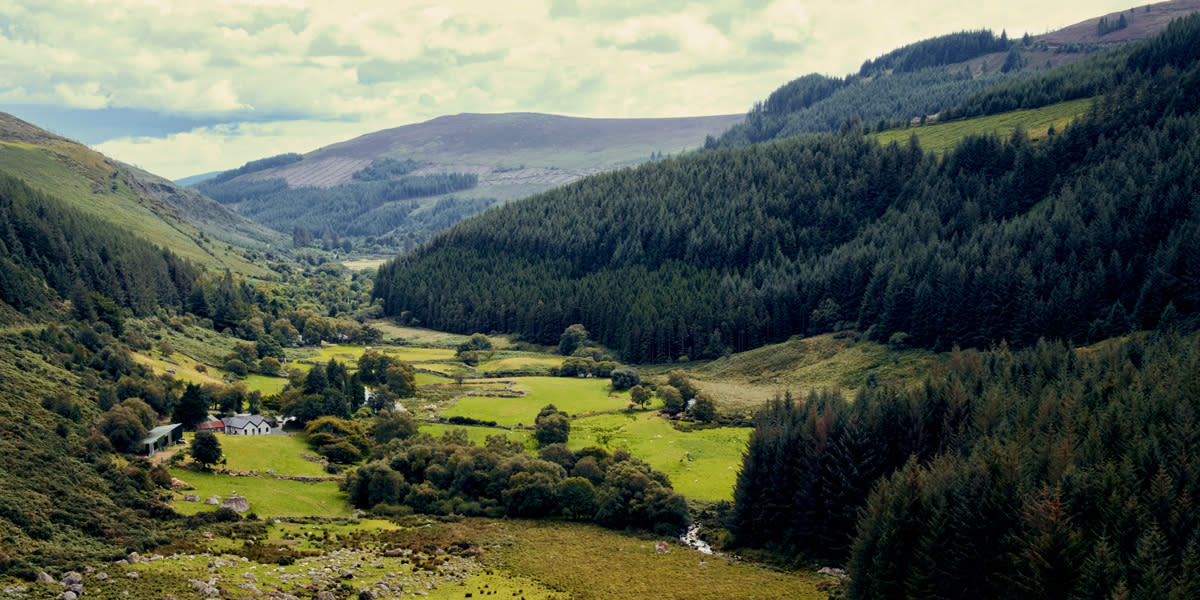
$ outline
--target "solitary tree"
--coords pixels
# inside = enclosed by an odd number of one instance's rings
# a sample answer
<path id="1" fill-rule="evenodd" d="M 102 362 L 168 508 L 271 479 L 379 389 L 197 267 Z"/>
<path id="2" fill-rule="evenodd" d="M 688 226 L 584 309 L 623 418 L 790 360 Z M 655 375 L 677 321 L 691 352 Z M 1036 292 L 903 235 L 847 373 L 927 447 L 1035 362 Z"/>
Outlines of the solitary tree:
<path id="1" fill-rule="evenodd" d="M 541 447 L 557 443 L 565 444 L 569 437 L 570 423 L 565 413 L 560 412 L 552 404 L 544 407 L 536 418 L 535 425 L 535 437 Z"/>
<path id="2" fill-rule="evenodd" d="M 559 351 L 563 356 L 568 356 L 574 353 L 577 349 L 585 344 L 588 338 L 589 333 L 582 324 L 573 324 L 566 328 L 560 338 Z"/>
<path id="3" fill-rule="evenodd" d="M 631 400 L 636 404 L 644 408 L 650 400 L 652 396 L 651 391 L 639 385 L 634 385 L 630 390 Z"/>
<path id="4" fill-rule="evenodd" d="M 207 469 L 220 460 L 222 453 L 219 441 L 213 433 L 205 431 L 196 433 L 191 448 L 191 455 L 194 460 L 204 468 Z"/>

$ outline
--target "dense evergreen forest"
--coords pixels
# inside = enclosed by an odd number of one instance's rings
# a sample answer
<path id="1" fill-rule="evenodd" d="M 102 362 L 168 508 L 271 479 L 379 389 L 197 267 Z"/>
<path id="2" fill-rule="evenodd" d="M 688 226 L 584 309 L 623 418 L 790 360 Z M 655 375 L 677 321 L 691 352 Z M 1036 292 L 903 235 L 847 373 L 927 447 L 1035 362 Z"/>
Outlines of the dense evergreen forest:
<path id="1" fill-rule="evenodd" d="M 999 65 L 983 73 L 974 73 L 967 67 L 946 68 L 983 55 L 1004 51 L 1013 46 L 1005 34 L 997 37 L 988 29 L 940 36 L 906 46 L 864 63 L 858 73 L 839 78 L 812 73 L 785 84 L 751 109 L 745 120 L 718 137 L 706 140 L 706 149 L 742 146 L 804 134 L 838 131 L 850 117 L 878 130 L 905 124 L 912 118 L 935 114 L 1001 82 L 1023 79 L 1020 70 Z"/>
<path id="2" fill-rule="evenodd" d="M 494 201 L 475 199 L 464 201 L 451 198 L 447 204 L 424 211 L 418 199 L 466 190 L 477 186 L 478 176 L 473 174 L 451 173 L 427 175 L 408 175 L 414 165 L 398 161 L 383 161 L 354 174 L 355 182 L 329 188 L 309 187 L 292 188 L 281 177 L 198 185 L 198 189 L 218 202 L 237 205 L 238 214 L 282 232 L 290 232 L 297 226 L 319 235 L 330 232 L 339 236 L 375 236 L 399 229 L 399 233 L 430 233 L 437 230 L 435 223 L 440 220 L 430 213 L 454 212 L 459 219 L 483 209 Z"/>
<path id="3" fill-rule="evenodd" d="M 1024 351 L 954 352 L 948 364 L 920 386 L 904 390 L 867 386 L 852 403 L 835 393 L 814 393 L 800 403 L 777 398 L 760 415 L 735 492 L 735 505 L 728 523 L 738 545 L 765 548 L 810 561 L 849 565 L 849 597 L 864 599 L 987 598 L 1180 599 L 1200 596 L 1200 529 L 1194 506 L 1200 480 L 1194 438 L 1200 426 L 1194 400 L 1200 396 L 1200 346 L 1195 335 L 1180 337 L 1172 320 L 1154 332 L 1081 350 L 1046 342 Z"/>
<path id="4" fill-rule="evenodd" d="M 1156 325 L 1168 304 L 1185 319 L 1200 311 L 1200 214 L 1195 173 L 1200 155 L 1200 117 L 1194 90 L 1200 80 L 1200 65 L 1185 61 L 1200 38 L 1198 19 L 1192 17 L 1131 51 L 1093 112 L 1036 146 L 1021 131 L 1006 139 L 973 136 L 941 158 L 924 153 L 915 143 L 883 147 L 863 139 L 859 130 L 705 153 L 594 177 L 461 223 L 418 250 L 381 267 L 375 292 L 388 314 L 459 332 L 507 330 L 546 344 L 571 323 L 581 323 L 597 338 L 633 361 L 659 361 L 739 351 L 798 334 L 857 328 L 876 340 L 948 350 L 953 345 L 984 347 L 1005 340 L 1019 348 L 1044 337 L 1086 342 Z"/>
<path id="5" fill-rule="evenodd" d="M 19 310 L 41 310 L 56 298 L 71 299 L 78 316 L 95 318 L 97 309 L 112 316 L 121 307 L 140 315 L 149 314 L 159 307 L 180 307 L 200 275 L 200 270 L 171 253 L 141 239 L 122 234 L 96 219 L 70 209 L 60 201 L 34 190 L 18 179 L 0 173 L 0 300 Z"/>

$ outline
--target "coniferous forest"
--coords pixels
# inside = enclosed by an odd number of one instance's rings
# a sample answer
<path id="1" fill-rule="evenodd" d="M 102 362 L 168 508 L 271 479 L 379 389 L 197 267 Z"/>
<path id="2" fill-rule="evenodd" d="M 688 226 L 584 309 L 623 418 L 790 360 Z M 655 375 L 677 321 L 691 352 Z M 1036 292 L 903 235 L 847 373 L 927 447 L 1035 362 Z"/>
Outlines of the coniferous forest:
<path id="1" fill-rule="evenodd" d="M 1200 124 L 1195 94 L 1200 68 L 1188 55 L 1200 28 L 1193 17 L 1131 51 L 1089 114 L 1036 145 L 1020 131 L 1007 138 L 970 137 L 942 157 L 923 152 L 917 143 L 881 147 L 853 131 L 708 152 L 597 176 L 459 224 L 427 245 L 382 267 L 374 292 L 388 313 L 432 327 L 462 331 L 513 331 L 534 342 L 548 343 L 571 323 L 582 323 L 595 337 L 634 361 L 717 356 L 800 334 L 857 328 L 879 341 L 898 339 L 927 348 L 984 347 L 1003 341 L 1022 348 L 1042 337 L 1085 343 L 1157 325 L 1165 309 L 1192 320 L 1200 306 L 1198 279 L 1200 236 L 1196 173 Z"/>
<path id="2" fill-rule="evenodd" d="M 116 173 L 56 195 L 49 184 L 88 170 L 73 145 L 1 140 L 0 219 L 0 573 L 5 595 L 62 597 L 83 570 L 92 596 L 131 588 L 202 596 L 373 597 L 420 588 L 379 585 L 345 567 L 447 574 L 441 593 L 490 595 L 507 583 L 570 596 L 588 584 L 553 584 L 511 566 L 554 545 L 529 550 L 510 526 L 519 522 L 581 547 L 582 522 L 605 526 L 603 553 L 636 545 L 646 568 L 682 560 L 689 574 L 763 561 L 811 587 L 768 596 L 928 599 L 1192 600 L 1200 597 L 1200 96 L 1199 12 L 1147 40 L 1116 46 L 1058 68 L 945 69 L 1033 43 L 983 31 L 960 32 L 899 48 L 842 79 L 813 74 L 790 82 L 752 109 L 745 121 L 696 152 L 605 173 L 498 207 L 489 199 L 440 196 L 476 187 L 472 173 L 417 174 L 418 160 L 379 159 L 334 189 L 290 188 L 285 180 L 241 178 L 305 159 L 292 153 L 250 162 L 197 188 L 292 237 L 299 251 L 224 247 L 195 229 L 213 262 L 200 266 L 161 246 L 153 228 L 98 216 L 118 201 L 150 202 L 133 180 L 119 199 Z M 1087 98 L 1091 108 L 1042 131 L 966 136 L 944 152 L 923 148 L 916 131 L 906 143 L 881 144 L 868 135 L 931 112 L 950 122 Z M 144 461 L 148 432 L 163 422 L 190 428 L 245 411 L 276 417 L 306 451 L 248 446 L 222 452 L 195 433 L 188 451 Z M 314 503 L 268 517 L 182 504 L 185 485 L 282 483 Z M 338 263 L 338 235 L 371 236 L 390 232 L 430 241 L 370 271 Z M 667 542 L 699 533 L 727 556 L 700 558 Z M 135 552 L 161 554 L 146 562 L 186 561 L 182 572 L 136 567 Z M 287 464 L 290 473 L 245 468 L 246 455 Z M 817 369 L 831 388 L 784 390 Z M 257 274 L 226 268 L 217 255 L 245 257 Z M 289 493 L 259 491 L 254 511 Z M 241 561 L 251 576 L 215 583 Z M 1123 16 L 1099 21 L 1102 34 L 1127 26 Z M 574 577 L 582 566 L 564 559 L 550 569 Z M 93 573 L 100 564 L 121 575 L 104 584 Z M 165 206 L 156 206 L 171 224 L 187 221 Z M 842 568 L 815 584 L 818 566 Z"/>

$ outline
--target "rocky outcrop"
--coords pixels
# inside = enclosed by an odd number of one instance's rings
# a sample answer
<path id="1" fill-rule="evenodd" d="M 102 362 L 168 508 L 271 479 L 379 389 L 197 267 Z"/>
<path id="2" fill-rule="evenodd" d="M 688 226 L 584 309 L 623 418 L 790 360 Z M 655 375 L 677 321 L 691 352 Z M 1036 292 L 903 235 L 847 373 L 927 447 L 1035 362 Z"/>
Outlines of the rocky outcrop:
<path id="1" fill-rule="evenodd" d="M 244 513 L 250 510 L 250 505 L 247 498 L 240 496 L 232 496 L 221 501 L 220 506 L 223 508 L 228 508 L 239 513 Z"/>

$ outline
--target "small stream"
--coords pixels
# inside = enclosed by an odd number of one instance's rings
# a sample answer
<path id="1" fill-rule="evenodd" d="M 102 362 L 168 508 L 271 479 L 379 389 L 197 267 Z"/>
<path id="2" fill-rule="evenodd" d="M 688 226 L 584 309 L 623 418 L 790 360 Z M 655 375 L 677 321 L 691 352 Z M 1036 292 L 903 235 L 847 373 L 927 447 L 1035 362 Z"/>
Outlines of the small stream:
<path id="1" fill-rule="evenodd" d="M 685 534 L 680 537 L 680 541 L 687 546 L 703 554 L 712 555 L 713 551 L 709 543 L 700 538 L 699 533 L 703 525 L 697 522 L 693 522 L 687 529 Z"/>

